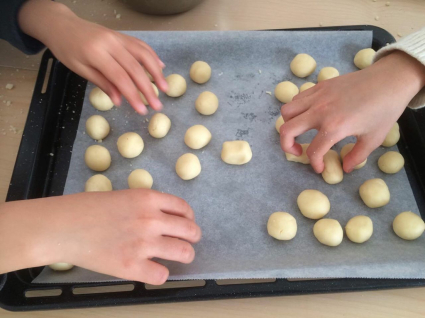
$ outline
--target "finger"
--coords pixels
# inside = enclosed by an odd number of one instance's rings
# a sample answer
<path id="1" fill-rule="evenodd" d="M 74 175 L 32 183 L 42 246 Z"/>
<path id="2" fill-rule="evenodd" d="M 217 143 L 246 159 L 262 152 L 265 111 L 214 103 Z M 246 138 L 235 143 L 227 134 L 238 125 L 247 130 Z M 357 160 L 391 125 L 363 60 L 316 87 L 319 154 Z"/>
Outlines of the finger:
<path id="1" fill-rule="evenodd" d="M 176 238 L 166 237 L 161 237 L 153 244 L 152 249 L 149 253 L 151 258 L 158 258 L 166 260 L 174 261 L 186 264 L 188 264 L 192 262 L 195 256 L 195 251 L 192 245 L 185 241 Z"/>
<path id="2" fill-rule="evenodd" d="M 295 138 L 300 135 L 311 129 L 315 128 L 315 119 L 307 114 L 308 113 L 304 113 L 299 116 L 289 121 L 284 123 L 280 128 L 280 137 L 281 147 L 284 152 L 290 153 L 296 156 L 300 156 L 302 153 L 302 147 L 297 143 L 295 143 Z"/>
<path id="3" fill-rule="evenodd" d="M 180 198 L 170 194 L 161 194 L 160 203 L 160 210 L 164 213 L 170 214 L 187 218 L 187 219 L 194 220 L 194 212 L 188 203 L 184 200 Z"/>
<path id="4" fill-rule="evenodd" d="M 309 109 L 312 105 L 312 101 L 309 97 L 304 99 L 298 100 L 294 101 L 294 100 L 289 103 L 282 106 L 281 109 L 281 113 L 284 120 L 286 122 L 303 113 Z"/>
<path id="5" fill-rule="evenodd" d="M 124 275 L 128 277 L 122 277 L 125 279 L 138 281 L 153 285 L 160 285 L 164 284 L 167 280 L 169 275 L 169 270 L 163 265 L 151 260 L 144 260 L 141 264 L 128 272 L 128 270 L 122 271 L 117 275 L 113 275 L 120 277 Z"/>
<path id="6" fill-rule="evenodd" d="M 162 105 L 156 94 L 148 77 L 146 74 L 144 69 L 138 62 L 132 54 L 123 48 L 121 50 L 113 51 L 112 56 L 130 76 L 130 77 L 136 86 L 143 94 L 151 107 L 158 111 L 162 109 Z"/>
<path id="7" fill-rule="evenodd" d="M 93 60 L 98 71 L 99 71 L 108 79 L 112 82 L 132 106 L 136 111 L 142 114 L 147 114 L 147 108 L 143 103 L 139 94 L 138 90 L 128 74 L 114 58 L 107 53 L 100 58 Z"/>
<path id="8" fill-rule="evenodd" d="M 294 96 L 295 97 L 291 100 L 294 101 L 299 100 L 312 95 L 317 91 L 318 85 L 317 83 L 316 85 Z"/>
<path id="9" fill-rule="evenodd" d="M 159 57 L 155 51 L 153 50 L 151 46 L 150 46 L 146 43 L 145 42 L 138 39 L 137 40 L 138 44 L 140 45 L 150 52 L 153 57 L 158 61 L 159 65 L 161 68 L 165 68 L 165 64 L 163 62 Z"/>
<path id="10" fill-rule="evenodd" d="M 112 83 L 104 76 L 97 70 L 89 66 L 81 65 L 75 69 L 76 73 L 80 75 L 97 86 L 110 97 L 115 106 L 119 106 L 121 103 L 121 95 L 119 91 L 113 83 Z"/>
<path id="11" fill-rule="evenodd" d="M 311 166 L 312 166 L 316 173 L 322 173 L 324 169 L 324 165 L 323 156 L 329 151 L 332 146 L 344 138 L 345 136 L 341 137 L 336 134 L 330 133 L 320 129 L 308 148 L 306 152 L 308 157 L 309 157 Z"/>
<path id="12" fill-rule="evenodd" d="M 369 136 L 363 136 L 359 137 L 355 145 L 351 151 L 344 157 L 343 164 L 343 169 L 347 174 L 353 171 L 354 167 L 363 162 L 370 154 L 374 150 L 381 145 L 380 138 L 375 137 Z"/>
<path id="13" fill-rule="evenodd" d="M 135 57 L 152 76 L 155 82 L 160 90 L 166 92 L 168 89 L 168 84 L 165 79 L 160 67 L 159 68 L 157 62 L 154 57 L 146 48 L 139 46 L 130 46 L 128 49 L 131 54 Z"/>
<path id="14" fill-rule="evenodd" d="M 201 236 L 201 230 L 199 226 L 192 220 L 173 215 L 164 214 L 164 218 L 162 219 L 161 230 L 161 234 L 167 236 L 182 239 L 192 243 L 196 243 L 200 240 Z"/>

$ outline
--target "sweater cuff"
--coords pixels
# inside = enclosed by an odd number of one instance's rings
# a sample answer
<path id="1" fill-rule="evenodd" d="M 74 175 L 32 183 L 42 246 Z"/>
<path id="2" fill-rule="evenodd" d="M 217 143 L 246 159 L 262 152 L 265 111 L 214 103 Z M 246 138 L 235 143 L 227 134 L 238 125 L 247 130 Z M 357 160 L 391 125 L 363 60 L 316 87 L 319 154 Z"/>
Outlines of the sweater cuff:
<path id="1" fill-rule="evenodd" d="M 386 56 L 392 52 L 396 50 L 402 51 L 411 56 L 417 60 L 425 66 L 425 27 L 419 31 L 409 35 L 397 42 L 387 46 L 381 49 L 377 52 L 375 57 L 374 62 Z M 425 106 L 425 88 L 422 88 L 414 98 L 409 102 L 408 107 L 417 109 Z"/>

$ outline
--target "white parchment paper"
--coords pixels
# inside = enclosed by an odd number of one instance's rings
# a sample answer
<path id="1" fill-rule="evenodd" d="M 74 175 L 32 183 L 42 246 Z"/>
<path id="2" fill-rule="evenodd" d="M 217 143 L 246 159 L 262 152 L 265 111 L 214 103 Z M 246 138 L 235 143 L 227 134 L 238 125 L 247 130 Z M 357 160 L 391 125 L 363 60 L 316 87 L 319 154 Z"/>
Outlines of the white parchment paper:
<path id="1" fill-rule="evenodd" d="M 196 214 L 196 220 L 203 230 L 203 239 L 195 246 L 196 257 L 193 263 L 188 265 L 163 261 L 170 269 L 170 279 L 282 278 L 349 277 L 385 278 L 425 278 L 425 236 L 413 242 L 403 241 L 394 234 L 391 226 L 393 218 L 400 212 L 408 210 L 418 213 L 418 209 L 404 169 L 395 175 L 386 175 L 377 168 L 377 160 L 387 149 L 380 148 L 373 152 L 364 168 L 344 176 L 344 181 L 337 185 L 329 185 L 308 166 L 286 161 L 279 144 L 279 136 L 274 127 L 282 104 L 265 92 L 273 92 L 277 83 L 289 79 L 299 86 L 306 81 L 316 82 L 317 74 L 322 67 L 334 65 L 342 74 L 354 71 L 353 58 L 358 50 L 371 46 L 372 33 L 368 31 L 352 31 L 290 32 L 278 31 L 274 32 L 126 32 L 145 41 L 155 49 L 167 66 L 164 71 L 165 75 L 177 73 L 185 77 L 188 85 L 186 94 L 179 98 L 171 98 L 162 93 L 160 97 L 165 106 L 163 111 L 172 120 L 172 127 L 168 135 L 160 140 L 150 137 L 147 130 L 148 123 L 127 104 L 118 109 L 100 113 L 89 104 L 88 95 L 94 85 L 88 84 L 64 194 L 84 192 L 84 182 L 95 173 L 84 165 L 84 150 L 96 142 L 84 133 L 86 118 L 99 113 L 109 121 L 112 131 L 102 144 L 110 150 L 113 164 L 104 174 L 112 181 L 114 189 L 127 189 L 127 176 L 135 168 L 146 168 L 153 176 L 155 189 L 182 197 L 192 206 Z M 297 195 L 305 189 L 319 189 L 330 198 L 331 210 L 327 217 L 337 219 L 343 227 L 352 216 L 369 215 L 374 222 L 374 233 L 369 242 L 360 245 L 351 242 L 345 237 L 341 245 L 335 248 L 324 246 L 315 239 L 312 230 L 314 222 L 301 216 L 296 204 Z M 386 207 L 375 209 L 368 209 L 359 198 L 358 188 L 365 180 L 378 177 L 387 181 L 391 194 L 391 201 Z M 269 215 L 276 211 L 288 211 L 297 219 L 298 235 L 289 242 L 276 241 L 267 234 L 266 225 Z M 88 282 L 118 279 L 78 268 L 59 274 L 46 267 L 34 282 Z M 242 166 L 233 166 L 223 163 L 220 158 L 222 142 L 236 139 L 246 140 L 250 143 L 253 153 L 252 161 Z M 143 137 L 145 144 L 144 152 L 136 159 L 123 159 L 116 149 L 116 140 L 123 132 L 136 131 Z M 175 163 L 178 157 L 187 152 L 195 153 L 201 161 L 203 171 L 195 180 L 183 181 L 175 173 Z M 186 129 L 195 124 L 205 125 L 211 132 L 213 137 L 209 145 L 202 150 L 190 150 L 183 142 Z M 289 63 L 297 53 L 309 53 L 317 62 L 316 72 L 304 80 L 294 77 L 289 68 Z M 213 91 L 221 101 L 217 113 L 212 116 L 202 116 L 195 111 L 194 102 L 198 95 L 205 90 Z M 212 66 L 212 79 L 204 85 L 193 83 L 189 77 L 189 68 L 195 60 L 204 60 Z M 298 142 L 310 142 L 315 134 L 313 130 L 298 138 Z M 347 139 L 334 147 L 339 151 L 344 144 L 353 140 Z"/>

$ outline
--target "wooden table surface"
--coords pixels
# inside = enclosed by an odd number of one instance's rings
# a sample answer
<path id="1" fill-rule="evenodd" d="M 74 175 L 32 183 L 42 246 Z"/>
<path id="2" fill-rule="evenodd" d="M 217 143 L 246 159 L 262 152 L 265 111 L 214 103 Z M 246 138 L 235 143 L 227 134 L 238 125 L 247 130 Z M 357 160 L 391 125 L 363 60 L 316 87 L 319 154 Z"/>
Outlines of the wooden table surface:
<path id="1" fill-rule="evenodd" d="M 421 0 L 395 0 L 391 1 L 375 0 L 233 0 L 207 0 L 192 11 L 180 15 L 164 17 L 148 16 L 130 10 L 123 2 L 111 0 L 59 0 L 67 5 L 81 17 L 117 30 L 241 30 L 272 29 L 365 24 L 377 25 L 386 29 L 398 39 L 425 26 L 425 2 Z M 386 317 L 425 317 L 425 287 L 415 289 L 378 291 L 337 294 L 315 295 L 196 302 L 184 303 L 57 311 L 53 312 L 10 313 L 0 309 L 0 317 L 133 317 L 137 316 L 150 317 L 315 317 Z M 8 187 L 26 118 L 33 90 L 41 55 L 27 56 L 0 40 L 0 203 L 5 200 Z M 13 83 L 15 87 L 11 90 L 4 89 L 7 83 Z M 120 19 L 115 18 L 117 14 L 121 15 Z"/>

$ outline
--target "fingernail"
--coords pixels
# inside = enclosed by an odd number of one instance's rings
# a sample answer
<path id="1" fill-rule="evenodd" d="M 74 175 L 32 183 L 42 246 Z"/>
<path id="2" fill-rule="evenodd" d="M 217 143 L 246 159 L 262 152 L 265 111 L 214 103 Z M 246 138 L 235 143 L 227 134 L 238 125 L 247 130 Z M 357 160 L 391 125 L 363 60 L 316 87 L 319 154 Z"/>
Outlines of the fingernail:
<path id="1" fill-rule="evenodd" d="M 160 60 L 159 59 L 160 65 L 163 69 L 164 68 L 167 66 Z"/>
<path id="2" fill-rule="evenodd" d="M 137 108 L 137 110 L 139 113 L 139 114 L 143 115 L 147 115 L 148 113 L 148 109 L 144 106 L 146 105 L 140 106 L 140 104 Z"/>

